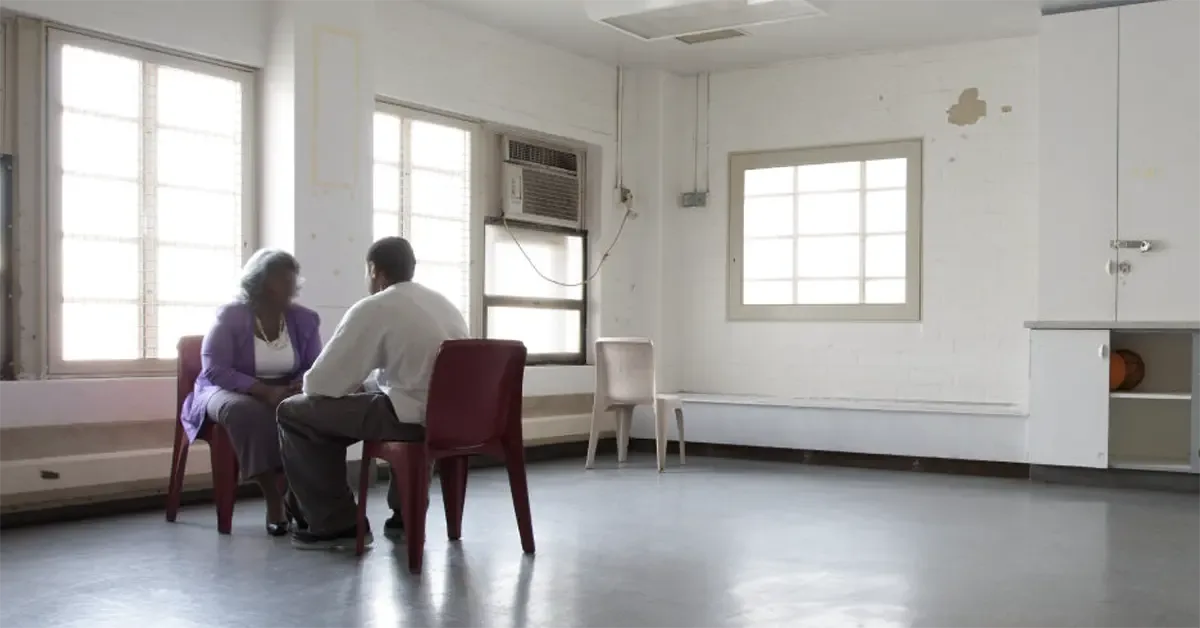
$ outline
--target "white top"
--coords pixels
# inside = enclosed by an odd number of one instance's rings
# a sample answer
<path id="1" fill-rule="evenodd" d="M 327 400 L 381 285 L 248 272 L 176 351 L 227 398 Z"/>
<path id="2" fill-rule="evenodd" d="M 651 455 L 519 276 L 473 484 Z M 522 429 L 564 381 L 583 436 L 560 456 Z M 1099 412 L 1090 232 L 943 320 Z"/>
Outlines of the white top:
<path id="1" fill-rule="evenodd" d="M 433 363 L 443 341 L 470 337 L 467 323 L 456 307 L 442 295 L 419 284 L 405 281 L 359 301 L 349 309 L 312 367 L 304 377 L 303 392 L 310 396 L 341 397 L 352 393 L 361 385 L 388 395 L 398 419 L 404 422 L 424 424 L 426 404 Z"/>
<path id="2" fill-rule="evenodd" d="M 268 343 L 256 335 L 254 339 L 255 363 L 255 373 L 256 377 L 268 379 L 280 378 L 291 373 L 295 370 L 296 357 L 286 329 L 281 329 L 281 336 L 273 343 Z"/>

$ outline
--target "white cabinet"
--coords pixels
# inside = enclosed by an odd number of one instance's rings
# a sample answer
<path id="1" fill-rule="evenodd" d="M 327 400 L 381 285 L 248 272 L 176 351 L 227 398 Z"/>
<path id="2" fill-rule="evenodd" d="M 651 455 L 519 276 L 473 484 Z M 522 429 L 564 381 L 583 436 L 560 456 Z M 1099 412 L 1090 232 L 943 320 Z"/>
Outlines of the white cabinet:
<path id="1" fill-rule="evenodd" d="M 1045 320 L 1119 321 L 1194 321 L 1200 318 L 1200 74 L 1200 3 L 1193 0 L 1167 0 L 1043 17 L 1040 44 L 1040 171 L 1038 319 Z M 1148 252 L 1136 248 L 1142 240 L 1151 243 Z"/>
<path id="2" fill-rule="evenodd" d="M 1032 330 L 1031 335 L 1031 392 L 1027 442 L 1029 462 L 1034 464 L 1108 468 L 1109 422 L 1108 358 L 1110 332 L 1106 330 Z"/>
<path id="3" fill-rule="evenodd" d="M 1043 17 L 1040 40 L 1039 94 L 1040 102 L 1039 142 L 1040 178 L 1038 311 L 1040 320 L 1109 321 L 1115 317 L 1115 252 L 1110 247 L 1117 222 L 1117 191 L 1115 173 L 1117 166 L 1117 64 L 1118 8 L 1110 8 Z"/>
<path id="4" fill-rule="evenodd" d="M 1121 240 L 1150 242 L 1152 248 L 1144 253 L 1130 247 L 1118 250 L 1120 263 L 1128 262 L 1128 272 L 1119 273 L 1117 321 L 1177 320 L 1200 319 L 1200 3 L 1195 0 L 1170 0 L 1121 7 L 1119 33 L 1119 103 L 1118 204 L 1117 237 Z"/>

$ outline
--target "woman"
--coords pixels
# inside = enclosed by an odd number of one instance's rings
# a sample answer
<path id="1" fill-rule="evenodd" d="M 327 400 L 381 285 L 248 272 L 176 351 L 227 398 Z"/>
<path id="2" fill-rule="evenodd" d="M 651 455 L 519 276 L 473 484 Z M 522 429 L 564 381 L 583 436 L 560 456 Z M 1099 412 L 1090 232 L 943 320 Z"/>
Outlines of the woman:
<path id="1" fill-rule="evenodd" d="M 243 269 L 240 299 L 218 309 L 216 322 L 205 336 L 202 348 L 202 369 L 191 395 L 185 400 L 181 418 L 192 441 L 206 419 L 225 427 L 237 457 L 242 477 L 252 480 L 261 488 L 267 507 L 267 532 L 274 537 L 288 533 L 288 517 L 280 485 L 284 483 L 275 412 L 279 402 L 300 390 L 303 375 L 313 364 L 321 350 L 318 313 L 293 303 L 297 290 L 300 265 L 290 253 L 276 250 L 260 250 L 252 256 Z"/>

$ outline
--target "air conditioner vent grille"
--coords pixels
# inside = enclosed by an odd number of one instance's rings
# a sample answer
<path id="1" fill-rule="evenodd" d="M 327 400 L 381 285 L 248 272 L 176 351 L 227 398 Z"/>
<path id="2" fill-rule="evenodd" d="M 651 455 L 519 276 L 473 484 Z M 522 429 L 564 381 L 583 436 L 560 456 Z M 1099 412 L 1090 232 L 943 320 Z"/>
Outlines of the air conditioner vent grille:
<path id="1" fill-rule="evenodd" d="M 523 213 L 533 216 L 571 222 L 579 222 L 579 182 L 576 178 L 536 169 L 526 169 L 523 174 L 524 184 Z"/>
<path id="2" fill-rule="evenodd" d="M 508 143 L 508 152 L 507 159 L 511 162 L 530 165 L 536 165 L 572 173 L 578 175 L 578 157 L 575 153 L 511 139 Z"/>

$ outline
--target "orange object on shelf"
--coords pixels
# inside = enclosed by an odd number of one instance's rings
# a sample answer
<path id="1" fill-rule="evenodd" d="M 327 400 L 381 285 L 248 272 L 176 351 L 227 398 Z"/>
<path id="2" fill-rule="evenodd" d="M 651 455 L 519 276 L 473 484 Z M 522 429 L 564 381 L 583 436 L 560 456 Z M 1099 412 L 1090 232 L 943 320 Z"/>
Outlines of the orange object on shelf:
<path id="1" fill-rule="evenodd" d="M 1110 391 L 1130 391 L 1141 383 L 1145 375 L 1145 366 L 1143 361 L 1137 353 L 1124 349 L 1120 349 L 1113 352 L 1110 358 Z"/>

